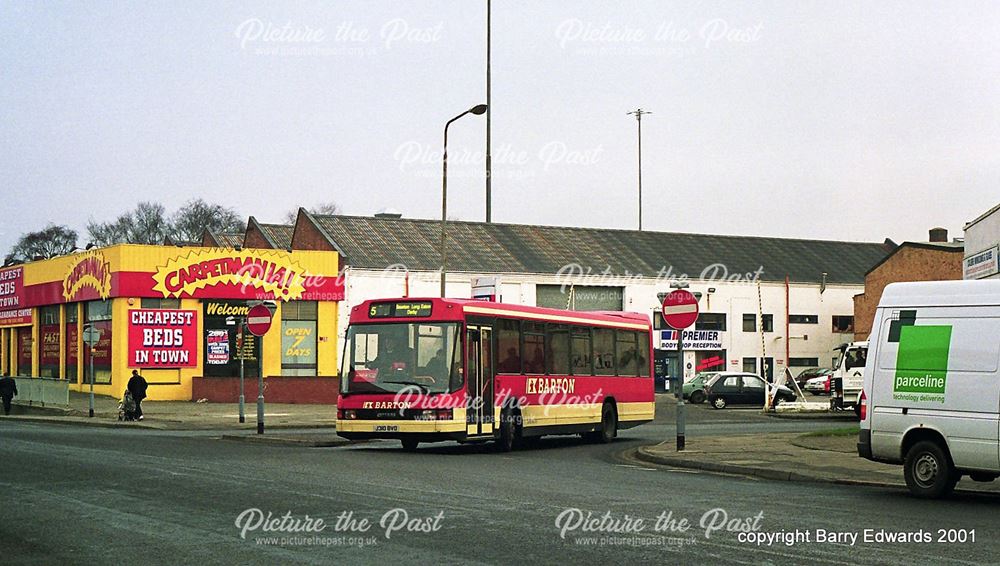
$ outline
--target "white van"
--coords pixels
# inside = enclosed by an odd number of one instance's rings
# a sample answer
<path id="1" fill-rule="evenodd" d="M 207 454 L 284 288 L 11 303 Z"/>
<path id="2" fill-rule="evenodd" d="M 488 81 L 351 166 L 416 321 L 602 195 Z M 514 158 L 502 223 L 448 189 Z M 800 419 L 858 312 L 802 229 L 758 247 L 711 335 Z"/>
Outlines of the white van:
<path id="1" fill-rule="evenodd" d="M 991 481 L 1000 476 L 1000 305 L 1000 280 L 904 283 L 890 284 L 885 288 L 873 322 L 862 393 L 860 399 L 861 425 L 858 444 L 859 455 L 870 460 L 903 465 L 905 482 L 913 493 L 924 498 L 947 495 L 964 474 L 976 481 Z"/>

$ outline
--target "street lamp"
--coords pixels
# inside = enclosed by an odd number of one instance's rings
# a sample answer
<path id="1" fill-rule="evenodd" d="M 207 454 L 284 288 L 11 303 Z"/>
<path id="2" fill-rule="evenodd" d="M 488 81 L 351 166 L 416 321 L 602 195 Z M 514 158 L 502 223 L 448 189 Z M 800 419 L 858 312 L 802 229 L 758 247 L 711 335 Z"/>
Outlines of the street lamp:
<path id="1" fill-rule="evenodd" d="M 447 206 L 447 151 L 448 127 L 454 122 L 468 114 L 481 115 L 485 113 L 488 108 L 486 104 L 481 104 L 471 108 L 449 120 L 446 124 L 444 130 L 443 161 L 442 186 L 442 209 L 440 243 L 441 264 L 440 297 L 445 298 L 447 251 L 446 242 Z"/>
<path id="2" fill-rule="evenodd" d="M 641 136 L 641 116 L 653 113 L 639 108 L 634 111 L 627 112 L 627 115 L 635 115 L 637 120 L 638 130 L 638 230 L 642 231 L 642 167 Z"/>

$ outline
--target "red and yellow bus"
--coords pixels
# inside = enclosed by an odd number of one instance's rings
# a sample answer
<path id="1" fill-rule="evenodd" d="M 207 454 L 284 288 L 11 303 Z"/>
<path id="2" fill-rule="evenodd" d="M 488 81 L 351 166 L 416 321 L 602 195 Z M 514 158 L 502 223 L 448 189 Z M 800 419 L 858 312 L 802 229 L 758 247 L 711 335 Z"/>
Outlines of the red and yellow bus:
<path id="1" fill-rule="evenodd" d="M 652 375 L 651 324 L 646 315 L 620 312 L 580 312 L 471 300 L 430 298 L 369 300 L 353 308 L 346 336 L 340 394 L 337 407 L 337 433 L 348 439 L 399 439 L 407 450 L 415 449 L 420 442 L 444 441 L 473 442 L 495 440 L 504 451 L 546 434 L 579 434 L 597 441 L 612 442 L 618 430 L 649 422 L 654 418 L 654 385 Z"/>

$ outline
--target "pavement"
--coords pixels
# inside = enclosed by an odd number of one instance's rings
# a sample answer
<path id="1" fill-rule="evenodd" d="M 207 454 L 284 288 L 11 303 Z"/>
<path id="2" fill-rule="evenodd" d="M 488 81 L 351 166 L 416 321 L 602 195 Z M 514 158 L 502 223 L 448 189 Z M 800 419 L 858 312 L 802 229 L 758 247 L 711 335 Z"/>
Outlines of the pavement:
<path id="1" fill-rule="evenodd" d="M 118 422 L 118 399 L 104 396 L 95 396 L 95 414 L 93 418 L 89 417 L 89 394 L 70 392 L 70 407 L 43 407 L 18 404 L 16 398 L 11 414 L 0 419 L 107 427 L 140 428 L 167 430 L 233 430 L 234 432 L 256 430 L 256 399 L 247 399 L 245 406 L 245 423 L 239 423 L 238 403 L 203 403 L 188 401 L 144 401 L 142 405 L 144 420 L 137 422 Z M 336 417 L 336 406 L 323 404 L 287 404 L 265 403 L 265 429 L 334 429 Z"/>
<path id="2" fill-rule="evenodd" d="M 739 434 L 689 438 L 684 451 L 676 452 L 676 441 L 671 439 L 655 445 L 636 448 L 633 456 L 641 461 L 670 467 L 695 469 L 775 480 L 887 487 L 905 487 L 902 466 L 874 462 L 858 457 L 856 449 L 857 436 L 819 436 L 808 434 L 782 432 L 758 434 Z M 965 476 L 958 485 L 958 489 L 976 492 L 1000 493 L 1000 482 L 976 483 Z"/>

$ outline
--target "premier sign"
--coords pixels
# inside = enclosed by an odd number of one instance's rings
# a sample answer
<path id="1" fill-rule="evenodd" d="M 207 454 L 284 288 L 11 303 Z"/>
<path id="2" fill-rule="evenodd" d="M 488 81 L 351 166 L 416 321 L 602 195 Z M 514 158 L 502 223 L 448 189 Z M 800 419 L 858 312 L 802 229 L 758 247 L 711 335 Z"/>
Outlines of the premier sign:
<path id="1" fill-rule="evenodd" d="M 683 349 L 693 351 L 705 351 L 720 350 L 724 349 L 723 343 L 724 339 L 724 332 L 715 330 L 685 330 L 682 335 L 683 337 Z M 669 350 L 676 350 L 677 346 L 677 330 L 661 330 L 660 349 Z"/>

